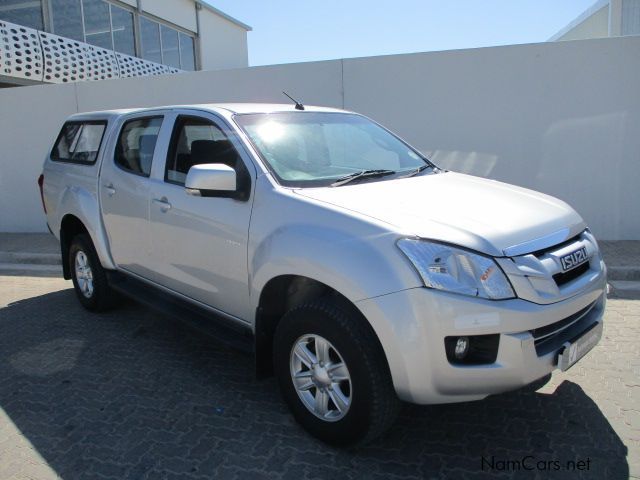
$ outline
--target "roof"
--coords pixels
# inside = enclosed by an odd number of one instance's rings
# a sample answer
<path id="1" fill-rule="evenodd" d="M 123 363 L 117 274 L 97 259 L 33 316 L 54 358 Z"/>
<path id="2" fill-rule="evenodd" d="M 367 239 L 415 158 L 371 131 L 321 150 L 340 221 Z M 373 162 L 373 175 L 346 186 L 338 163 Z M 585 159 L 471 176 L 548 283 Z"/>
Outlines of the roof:
<path id="1" fill-rule="evenodd" d="M 201 6 L 206 9 L 222 17 L 231 22 L 248 31 L 252 31 L 252 27 L 227 14 L 224 12 L 214 7 L 205 1 L 201 0 L 194 0 L 196 4 Z"/>
<path id="2" fill-rule="evenodd" d="M 172 105 L 144 108 L 119 109 L 78 113 L 71 116 L 69 120 L 108 119 L 131 113 L 140 113 L 171 109 L 188 109 L 210 111 L 219 111 L 223 110 L 232 114 L 290 112 L 298 112 L 293 104 L 250 103 L 221 103 L 217 104 Z M 305 112 L 347 112 L 344 110 L 328 107 L 316 106 L 309 106 L 305 105 Z"/>
<path id="3" fill-rule="evenodd" d="M 223 109 L 235 113 L 262 113 L 285 112 L 296 112 L 295 105 L 292 103 L 281 104 L 271 103 L 221 103 L 219 104 L 213 104 L 191 105 L 192 107 Z M 309 105 L 305 105 L 305 111 L 329 112 L 345 112 L 343 110 L 327 107 Z"/>

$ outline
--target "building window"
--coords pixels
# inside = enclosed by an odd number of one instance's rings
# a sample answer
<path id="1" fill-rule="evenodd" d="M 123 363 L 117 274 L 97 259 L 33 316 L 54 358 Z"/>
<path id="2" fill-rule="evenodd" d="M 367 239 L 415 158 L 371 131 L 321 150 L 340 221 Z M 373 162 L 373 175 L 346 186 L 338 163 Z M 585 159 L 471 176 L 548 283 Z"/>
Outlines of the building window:
<path id="1" fill-rule="evenodd" d="M 162 63 L 162 57 L 159 24 L 144 17 L 140 17 L 140 35 L 142 50 L 142 58 L 158 63 Z"/>
<path id="2" fill-rule="evenodd" d="M 0 0 L 0 19 L 5 21 L 40 30 L 43 30 L 43 19 L 42 4 L 41 0 L 32 1 L 18 0 Z"/>
<path id="3" fill-rule="evenodd" d="M 134 14 L 131 10 L 103 0 L 0 0 L 0 19 L 44 31 L 43 1 L 47 2 L 52 21 L 51 32 L 57 35 L 132 56 L 136 56 L 136 35 L 134 27 Z M 141 51 L 137 53 L 141 58 L 173 67 L 191 71 L 195 69 L 194 37 L 169 26 L 141 15 L 136 15 L 139 19 L 139 35 Z"/>
<path id="4" fill-rule="evenodd" d="M 636 35 L 640 34 L 640 0 L 622 0 L 622 16 L 621 35 Z"/>
<path id="5" fill-rule="evenodd" d="M 186 70 L 195 70 L 195 65 L 194 42 L 193 37 L 178 31 L 166 25 L 151 20 L 145 17 L 141 16 L 140 21 L 142 52 L 142 57 L 147 60 Z"/>
<path id="6" fill-rule="evenodd" d="M 111 14 L 111 21 L 113 37 L 114 50 L 128 55 L 135 56 L 135 39 L 133 19 L 133 14 L 129 11 L 110 4 Z"/>
<path id="7" fill-rule="evenodd" d="M 102 0 L 51 0 L 53 19 L 53 33 L 104 48 L 135 56 L 135 38 L 133 26 L 133 14 L 129 11 L 111 4 Z"/>
<path id="8" fill-rule="evenodd" d="M 84 42 L 84 32 L 82 22 L 82 13 L 80 0 L 51 0 L 51 5 L 53 21 L 53 32 L 57 35 Z"/>
<path id="9" fill-rule="evenodd" d="M 194 39 L 190 36 L 180 32 L 179 40 L 180 45 L 181 69 L 189 71 L 195 70 L 195 62 Z"/>
<path id="10" fill-rule="evenodd" d="M 85 36 L 85 42 L 106 49 L 113 49 L 109 5 L 101 0 L 82 0 Z"/>
<path id="11" fill-rule="evenodd" d="M 170 66 L 180 68 L 180 54 L 178 32 L 171 28 L 161 24 L 161 36 L 162 48 L 163 64 Z"/>

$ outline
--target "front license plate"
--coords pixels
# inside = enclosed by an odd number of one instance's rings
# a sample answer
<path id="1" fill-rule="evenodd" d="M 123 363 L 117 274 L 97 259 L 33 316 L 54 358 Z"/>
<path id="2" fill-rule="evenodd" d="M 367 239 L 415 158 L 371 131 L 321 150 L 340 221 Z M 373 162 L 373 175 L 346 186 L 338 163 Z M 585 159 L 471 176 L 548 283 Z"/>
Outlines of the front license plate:
<path id="1" fill-rule="evenodd" d="M 583 334 L 572 342 L 566 342 L 564 347 L 561 351 L 558 358 L 558 366 L 562 371 L 566 371 L 594 347 L 599 341 L 602 336 L 603 328 L 603 323 L 599 322 L 588 331 Z"/>
<path id="2" fill-rule="evenodd" d="M 588 260 L 587 252 L 585 247 L 581 247 L 581 248 L 560 258 L 561 263 L 563 271 L 567 271 L 580 265 Z"/>

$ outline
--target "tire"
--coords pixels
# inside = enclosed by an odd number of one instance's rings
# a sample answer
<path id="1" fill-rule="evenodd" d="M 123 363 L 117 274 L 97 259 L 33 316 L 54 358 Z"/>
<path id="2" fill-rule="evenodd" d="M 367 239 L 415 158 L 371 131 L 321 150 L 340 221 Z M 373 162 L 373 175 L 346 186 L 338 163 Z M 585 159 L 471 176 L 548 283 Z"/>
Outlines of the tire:
<path id="1" fill-rule="evenodd" d="M 81 304 L 88 310 L 94 312 L 107 311 L 116 304 L 117 296 L 109 286 L 105 271 L 100 262 L 92 242 L 88 234 L 79 234 L 73 238 L 70 246 L 68 261 L 75 292 Z"/>
<path id="2" fill-rule="evenodd" d="M 384 433 L 393 423 L 399 410 L 400 403 L 395 392 L 385 355 L 375 334 L 364 318 L 351 307 L 330 298 L 324 298 L 294 308 L 284 315 L 277 327 L 274 339 L 274 370 L 283 396 L 298 423 L 314 436 L 327 443 L 340 446 L 364 444 Z M 323 367 L 319 367 L 321 358 L 329 359 Z M 299 376 L 296 381 L 300 391 L 294 383 L 293 374 Z M 307 364 L 301 360 L 306 356 Z M 315 357 L 307 356 L 310 351 Z M 332 378 L 326 378 L 330 372 Z M 346 368 L 340 367 L 341 362 Z"/>

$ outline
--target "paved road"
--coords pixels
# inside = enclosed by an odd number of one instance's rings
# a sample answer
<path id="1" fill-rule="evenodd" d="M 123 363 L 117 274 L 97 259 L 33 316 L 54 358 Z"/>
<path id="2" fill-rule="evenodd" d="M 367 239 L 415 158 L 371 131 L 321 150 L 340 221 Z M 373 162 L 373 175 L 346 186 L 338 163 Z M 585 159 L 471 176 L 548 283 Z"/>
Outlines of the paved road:
<path id="1" fill-rule="evenodd" d="M 392 432 L 372 445 L 353 451 L 333 450 L 314 440 L 298 428 L 281 402 L 273 380 L 254 381 L 251 359 L 196 335 L 184 327 L 133 304 L 104 315 L 90 315 L 81 309 L 67 283 L 56 278 L 0 277 L 0 479 L 91 478 L 135 479 L 196 478 L 385 479 L 416 478 L 483 478 L 492 473 L 508 478 L 519 459 L 534 471 L 518 471 L 523 478 L 640 478 L 640 300 L 612 299 L 608 306 L 604 341 L 570 372 L 555 374 L 550 383 L 539 388 L 493 397 L 481 402 L 431 407 L 406 406 Z"/>

